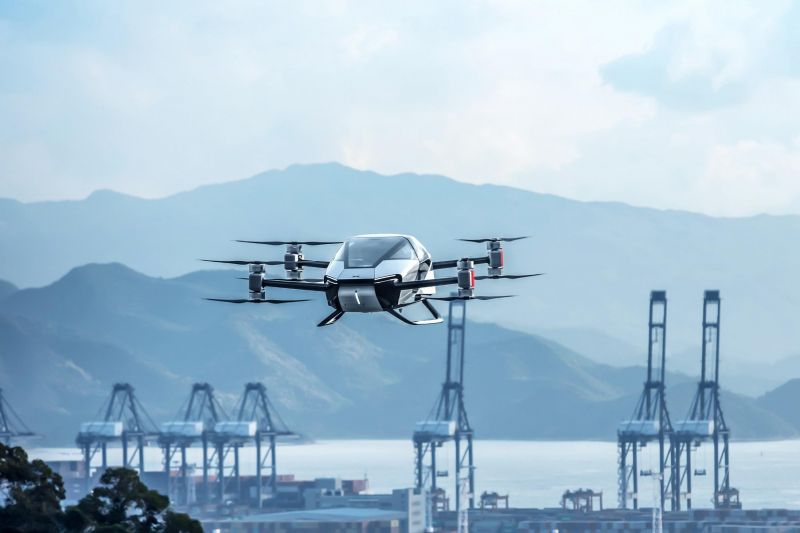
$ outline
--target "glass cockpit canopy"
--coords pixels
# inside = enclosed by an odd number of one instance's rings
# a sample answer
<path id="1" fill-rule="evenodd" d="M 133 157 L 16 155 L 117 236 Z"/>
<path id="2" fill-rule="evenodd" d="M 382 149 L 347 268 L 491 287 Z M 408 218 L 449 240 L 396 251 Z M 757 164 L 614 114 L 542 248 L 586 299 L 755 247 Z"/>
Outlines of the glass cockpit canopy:
<path id="1" fill-rule="evenodd" d="M 417 260 L 417 256 L 412 246 L 406 238 L 398 236 L 396 237 L 355 237 L 347 240 L 334 257 L 334 261 L 344 261 L 346 268 L 373 268 L 385 260 Z"/>

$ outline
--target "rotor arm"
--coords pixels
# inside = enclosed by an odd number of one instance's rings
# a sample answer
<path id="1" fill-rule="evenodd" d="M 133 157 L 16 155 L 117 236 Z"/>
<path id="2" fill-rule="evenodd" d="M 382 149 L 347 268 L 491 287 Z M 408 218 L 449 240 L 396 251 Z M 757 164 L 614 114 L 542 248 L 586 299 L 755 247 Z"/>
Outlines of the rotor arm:
<path id="1" fill-rule="evenodd" d="M 401 290 L 406 289 L 414 289 L 447 285 L 458 285 L 458 295 L 443 297 L 426 296 L 422 299 L 424 304 L 428 300 L 450 301 L 459 300 L 490 300 L 510 297 L 510 295 L 474 296 L 475 281 L 486 279 L 517 279 L 542 275 L 540 274 L 506 275 L 487 275 L 475 276 L 473 263 L 468 260 L 460 260 L 458 266 L 458 276 L 444 278 L 403 282 L 394 282 L 395 287 Z M 388 311 L 403 320 L 395 311 Z"/>
<path id="2" fill-rule="evenodd" d="M 458 284 L 458 277 L 447 277 L 445 278 L 441 278 L 425 280 L 418 280 L 398 282 L 394 283 L 395 287 L 402 290 L 409 290 L 448 285 Z"/>
<path id="3" fill-rule="evenodd" d="M 456 276 L 452 277 L 441 278 L 426 280 L 419 280 L 399 282 L 395 282 L 394 286 L 402 290 L 415 289 L 458 284 L 460 279 Z M 533 277 L 543 275 L 541 272 L 534 274 L 524 274 L 516 275 L 512 274 L 506 275 L 484 275 L 474 276 L 474 280 L 499 279 L 516 279 L 528 277 Z"/>
<path id="4" fill-rule="evenodd" d="M 319 268 L 326 269 L 331 264 L 327 261 L 323 261 L 307 260 L 303 259 L 299 261 L 299 265 L 304 266 L 302 267 Z"/>
<path id="5" fill-rule="evenodd" d="M 431 270 L 437 270 L 451 268 L 456 268 L 458 263 L 461 259 L 456 259 L 452 260 L 438 261 L 433 262 L 431 266 Z M 470 261 L 471 261 L 475 264 L 489 264 L 489 259 L 488 255 L 486 256 L 471 258 L 465 258 Z"/>
<path id="6" fill-rule="evenodd" d="M 323 283 L 306 281 L 294 280 L 262 279 L 262 287 L 270 287 L 290 289 L 323 292 L 327 291 L 330 286 L 328 283 Z"/>

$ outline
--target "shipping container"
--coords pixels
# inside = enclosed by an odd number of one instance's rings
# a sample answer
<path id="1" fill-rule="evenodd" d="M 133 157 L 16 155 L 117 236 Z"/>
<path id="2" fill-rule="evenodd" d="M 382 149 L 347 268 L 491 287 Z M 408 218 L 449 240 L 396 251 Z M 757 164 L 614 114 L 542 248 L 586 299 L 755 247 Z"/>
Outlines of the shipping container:
<path id="1" fill-rule="evenodd" d="M 425 421 L 417 422 L 415 426 L 415 433 L 451 437 L 455 435 L 456 427 L 455 421 L 445 421 L 429 420 Z"/>
<path id="2" fill-rule="evenodd" d="M 223 435 L 237 437 L 255 437 L 257 425 L 255 421 L 222 421 L 215 424 L 215 432 Z"/>
<path id="3" fill-rule="evenodd" d="M 203 421 L 173 421 L 164 423 L 161 426 L 161 432 L 168 436 L 181 437 L 198 437 L 202 435 L 204 427 Z"/>
<path id="4" fill-rule="evenodd" d="M 80 433 L 82 434 L 99 436 L 104 437 L 119 437 L 122 435 L 123 427 L 123 423 L 119 421 L 114 422 L 98 421 L 86 422 L 80 425 Z"/>
<path id="5" fill-rule="evenodd" d="M 628 420 L 621 422 L 618 426 L 618 433 L 634 433 L 647 436 L 657 436 L 660 429 L 660 423 L 656 420 Z"/>

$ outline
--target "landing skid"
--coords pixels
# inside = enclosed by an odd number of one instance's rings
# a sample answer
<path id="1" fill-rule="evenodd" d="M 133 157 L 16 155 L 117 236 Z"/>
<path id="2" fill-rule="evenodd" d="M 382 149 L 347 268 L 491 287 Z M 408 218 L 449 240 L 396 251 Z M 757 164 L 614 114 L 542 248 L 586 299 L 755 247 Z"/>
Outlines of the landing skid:
<path id="1" fill-rule="evenodd" d="M 410 325 L 426 325 L 435 324 L 443 322 L 442 318 L 431 303 L 422 298 L 421 302 L 431 314 L 432 318 L 430 319 L 415 321 L 408 319 L 395 309 L 391 308 L 387 309 L 386 311 L 403 322 Z"/>
<path id="2" fill-rule="evenodd" d="M 336 310 L 326 317 L 319 323 L 318 322 L 317 327 L 321 327 L 328 326 L 335 323 L 337 321 L 346 313 L 341 310 Z"/>

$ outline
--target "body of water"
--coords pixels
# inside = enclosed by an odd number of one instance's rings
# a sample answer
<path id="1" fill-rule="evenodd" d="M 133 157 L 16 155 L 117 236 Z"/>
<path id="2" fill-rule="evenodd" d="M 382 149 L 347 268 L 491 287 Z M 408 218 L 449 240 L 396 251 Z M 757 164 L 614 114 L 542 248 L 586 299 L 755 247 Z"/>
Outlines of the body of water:
<path id="1" fill-rule="evenodd" d="M 603 490 L 605 507 L 615 507 L 617 503 L 616 443 L 578 441 L 476 441 L 474 445 L 476 472 L 476 494 L 486 490 L 510 495 L 510 504 L 515 507 L 552 507 L 559 504 L 561 495 L 567 489 L 587 488 Z M 373 493 L 414 485 L 414 454 L 412 444 L 407 440 L 331 440 L 301 445 L 278 445 L 279 474 L 293 474 L 299 479 L 322 477 L 338 477 L 348 479 L 368 478 Z M 744 508 L 800 508 L 800 440 L 762 442 L 735 442 L 731 444 L 731 483 L 739 489 Z M 713 463 L 712 449 L 710 445 L 700 448 L 693 458 L 693 466 L 707 471 L 708 475 L 694 479 L 694 508 L 710 507 Z M 440 485 L 453 492 L 453 448 L 451 442 L 437 452 L 438 468 L 450 470 L 451 476 L 439 479 Z M 80 450 L 64 448 L 39 448 L 30 450 L 31 457 L 48 460 L 80 457 Z M 658 470 L 658 448 L 652 444 L 641 451 L 640 468 Z M 163 469 L 163 457 L 159 448 L 148 448 L 145 454 L 147 470 Z M 244 448 L 241 452 L 242 475 L 255 472 L 254 448 Z M 652 482 L 644 477 L 640 487 L 642 506 L 649 505 L 653 500 Z M 189 462 L 201 464 L 201 455 L 199 448 L 189 449 Z M 122 455 L 118 448 L 109 451 L 109 464 L 119 464 Z M 230 456 L 225 464 L 233 464 Z M 100 462 L 98 454 L 93 464 Z"/>

